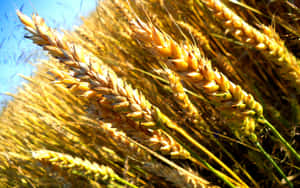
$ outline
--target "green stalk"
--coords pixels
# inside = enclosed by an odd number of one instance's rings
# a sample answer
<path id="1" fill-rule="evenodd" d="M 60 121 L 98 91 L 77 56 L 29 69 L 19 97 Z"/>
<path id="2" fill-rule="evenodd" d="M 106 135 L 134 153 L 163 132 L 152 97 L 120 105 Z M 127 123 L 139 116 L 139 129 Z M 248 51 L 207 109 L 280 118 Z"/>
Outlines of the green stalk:
<path id="1" fill-rule="evenodd" d="M 128 186 L 132 188 L 138 188 L 138 187 L 121 178 L 118 176 L 114 176 L 113 178 L 120 183 L 121 183 Z"/>
<path id="2" fill-rule="evenodd" d="M 259 185 L 257 183 L 251 176 L 247 171 L 246 169 L 242 167 L 240 163 L 237 161 L 236 160 L 233 156 L 222 144 L 222 143 L 217 140 L 213 135 L 214 133 L 210 131 L 208 131 L 209 133 L 207 134 L 212 141 L 216 143 L 227 156 L 236 164 L 243 173 L 247 176 L 249 180 L 253 183 L 254 187 L 259 187 Z M 205 131 L 209 130 L 209 125 L 205 123 L 204 122 L 201 126 L 200 124 L 198 128 L 202 130 L 200 131 L 204 131 L 203 127 L 205 127 Z"/>
<path id="3" fill-rule="evenodd" d="M 158 108 L 155 108 L 156 113 L 157 117 L 157 121 L 160 128 L 161 128 L 167 132 L 169 132 L 170 131 L 166 130 L 166 127 L 170 129 L 175 131 L 181 135 L 189 141 L 195 146 L 211 158 L 223 168 L 233 177 L 242 185 L 246 185 L 246 183 L 235 173 L 225 164 L 211 152 L 188 134 L 186 131 L 171 121 L 163 114 L 162 114 Z M 187 146 L 185 146 L 184 145 L 180 140 L 176 139 L 180 144 L 184 146 L 187 150 L 191 153 L 192 150 L 191 149 L 187 149 Z M 204 160 L 195 155 L 201 162 L 205 162 Z M 221 176 L 217 173 L 216 175 L 220 177 L 220 178 L 224 180 L 223 176 L 225 175 Z M 208 168 L 211 167 L 209 164 Z M 215 174 L 215 171 L 211 171 L 214 172 Z"/>
<path id="4" fill-rule="evenodd" d="M 172 167 L 183 173 L 184 173 L 192 177 L 194 177 L 202 181 L 202 178 L 201 178 L 197 176 L 196 176 L 185 169 L 177 165 L 177 164 L 170 160 L 162 156 L 154 151 L 143 145 L 134 140 L 129 137 L 125 137 L 124 135 L 121 135 L 130 141 L 132 143 L 133 143 L 139 147 L 152 155 L 158 159 L 165 163 L 171 167 Z M 230 181 L 229 183 L 231 184 Z M 223 176 L 225 176 L 224 174 Z"/>
<path id="5" fill-rule="evenodd" d="M 280 174 L 285 180 L 289 186 L 291 188 L 293 188 L 293 185 L 288 179 L 284 173 L 281 169 L 273 159 L 264 149 L 258 141 L 254 141 L 254 143 L 266 157 L 272 164 Z"/>
<path id="6" fill-rule="evenodd" d="M 199 164 L 199 162 L 203 164 L 205 166 L 213 173 L 222 180 L 229 186 L 232 188 L 233 188 L 237 187 L 231 183 L 236 181 L 234 180 L 233 180 L 221 172 L 217 170 L 207 162 L 196 154 L 196 153 L 192 152 L 194 151 L 192 150 L 182 142 L 181 142 L 175 137 L 173 138 L 181 144 L 187 151 L 189 151 L 192 156 L 191 158 L 190 156 L 190 160 L 194 162 Z M 245 185 L 247 187 L 249 187 L 245 184 L 242 184 Z M 240 185 L 243 185 L 241 184 L 240 182 Z M 237 181 L 236 184 L 238 183 Z"/>
<path id="7" fill-rule="evenodd" d="M 231 182 L 227 180 L 225 175 L 211 166 L 211 165 L 197 155 L 193 154 L 191 155 L 195 155 L 193 156 L 208 168 L 208 169 L 216 175 L 222 180 L 229 186 L 232 188 L 236 188 L 236 186 L 231 183 Z M 191 151 L 190 148 L 189 150 Z"/>
<path id="8" fill-rule="evenodd" d="M 300 161 L 300 156 L 294 148 L 286 141 L 273 125 L 269 122 L 263 117 L 261 118 L 259 118 L 258 121 L 263 124 L 264 124 L 269 128 L 270 128 L 273 133 L 281 142 L 283 144 L 288 148 L 291 153 L 295 156 L 298 161 Z"/>
<path id="9" fill-rule="evenodd" d="M 210 134 L 210 137 L 224 152 L 237 166 L 238 164 L 239 169 L 243 172 L 254 185 L 255 187 L 259 187 L 259 186 L 249 173 L 248 174 L 247 170 L 242 167 L 238 161 L 236 161 L 236 160 L 229 151 L 225 148 L 223 146 L 218 140 L 214 138 L 214 136 Z"/>

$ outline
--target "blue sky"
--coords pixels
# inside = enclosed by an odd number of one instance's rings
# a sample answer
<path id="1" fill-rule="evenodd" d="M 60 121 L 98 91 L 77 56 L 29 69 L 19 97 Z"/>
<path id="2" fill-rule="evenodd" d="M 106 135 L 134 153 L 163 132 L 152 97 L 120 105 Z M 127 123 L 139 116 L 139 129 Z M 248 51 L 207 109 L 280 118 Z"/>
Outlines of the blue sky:
<path id="1" fill-rule="evenodd" d="M 35 68 L 31 64 L 35 62 L 37 58 L 44 58 L 42 50 L 38 47 L 34 45 L 27 39 L 22 38 L 26 32 L 25 32 L 15 13 L 16 9 L 20 9 L 24 13 L 29 16 L 33 13 L 37 12 L 40 16 L 44 18 L 49 26 L 59 29 L 63 29 L 72 30 L 74 25 L 80 25 L 80 16 L 87 16 L 90 11 L 94 10 L 98 0 L 49 0 L 45 1 L 41 0 L 0 0 L 0 109 L 1 107 L 1 102 L 10 98 L 2 94 L 6 92 L 16 93 L 17 87 L 21 85 L 24 80 L 18 76 L 18 74 L 31 75 Z"/>

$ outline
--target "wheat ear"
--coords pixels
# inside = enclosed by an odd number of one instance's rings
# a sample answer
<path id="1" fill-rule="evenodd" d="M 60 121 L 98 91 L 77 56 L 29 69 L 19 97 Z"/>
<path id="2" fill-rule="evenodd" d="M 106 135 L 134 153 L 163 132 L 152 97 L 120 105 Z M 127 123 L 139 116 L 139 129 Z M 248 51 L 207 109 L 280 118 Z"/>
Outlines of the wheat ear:
<path id="1" fill-rule="evenodd" d="M 201 119 L 203 121 L 199 114 L 199 113 L 197 109 L 189 99 L 188 95 L 185 93 L 184 88 L 179 78 L 174 72 L 169 69 L 166 70 L 166 71 L 171 89 L 173 90 L 173 94 L 176 99 L 176 101 L 181 107 L 187 115 L 187 116 L 193 120 L 199 120 Z"/>
<path id="2" fill-rule="evenodd" d="M 184 91 L 183 86 L 179 79 L 179 77 L 175 75 L 175 73 L 168 69 L 166 71 L 168 75 L 170 85 L 173 91 L 174 95 L 177 99 L 177 103 L 181 104 L 182 109 L 186 110 L 187 116 L 191 118 L 191 119 L 195 121 L 192 123 L 200 123 L 200 125 L 204 125 L 205 129 L 209 129 L 208 125 L 206 123 L 198 113 L 199 113 L 196 107 L 192 104 L 187 95 Z M 214 136 L 210 136 L 211 140 L 212 140 L 218 144 L 225 152 L 226 153 L 230 156 L 233 161 L 237 163 L 240 168 L 249 178 L 256 186 L 257 184 L 244 168 L 240 166 L 240 165 L 222 145 Z"/>
<path id="3" fill-rule="evenodd" d="M 266 57 L 271 58 L 277 67 L 276 70 L 278 71 L 279 75 L 290 82 L 292 87 L 296 89 L 299 94 L 300 90 L 300 67 L 299 62 L 293 54 L 289 52 L 283 42 L 279 42 L 277 37 L 274 37 L 274 35 L 267 35 L 259 31 L 245 22 L 245 21 L 223 4 L 220 0 L 200 0 L 215 14 L 216 18 L 223 22 L 227 29 L 238 39 L 242 42 L 246 43 L 252 46 L 261 51 Z M 270 33 L 270 29 L 269 31 L 266 33 Z"/>
<path id="4" fill-rule="evenodd" d="M 167 65 L 174 71 L 179 73 L 182 78 L 189 81 L 199 88 L 203 90 L 207 97 L 220 109 L 226 109 L 221 112 L 227 112 L 231 115 L 234 114 L 235 118 L 242 119 L 243 123 L 241 127 L 234 127 L 234 130 L 238 136 L 250 136 L 255 131 L 255 124 L 254 117 L 263 117 L 263 108 L 253 97 L 253 96 L 247 93 L 239 86 L 233 83 L 223 74 L 213 69 L 210 62 L 199 54 L 197 48 L 179 45 L 167 35 L 161 32 L 152 25 L 147 25 L 141 21 L 137 21 L 133 23 L 133 30 L 136 38 L 142 41 L 155 53 L 167 61 Z"/>
<path id="5" fill-rule="evenodd" d="M 146 112 L 150 114 L 148 119 L 152 119 L 151 123 L 146 124 L 142 122 L 145 121 L 145 117 L 143 116 L 143 112 L 137 112 L 142 111 L 143 107 L 134 101 L 141 98 L 140 96 L 142 96 L 141 104 L 150 104 L 144 97 L 136 91 L 135 93 L 130 86 L 123 83 L 123 81 L 116 77 L 116 75 L 112 73 L 105 76 L 104 73 L 103 78 L 107 79 L 110 86 L 97 87 L 96 89 L 87 85 L 88 82 L 85 82 L 74 79 L 74 77 L 60 71 L 60 75 L 62 80 L 61 82 L 70 86 L 71 84 L 71 91 L 76 92 L 80 95 L 87 98 L 92 99 L 99 102 L 101 106 L 108 109 L 118 113 L 122 116 L 124 116 L 132 121 L 136 122 L 133 128 L 136 132 L 137 137 L 144 142 L 148 140 L 153 147 L 151 148 L 155 148 L 159 147 L 159 150 L 165 154 L 169 154 L 174 158 L 189 158 L 189 153 L 185 150 L 171 137 L 167 135 L 168 134 L 161 130 L 152 130 L 152 128 L 155 128 L 155 123 L 157 120 L 153 119 L 152 116 L 153 115 L 148 105 Z M 144 137 L 140 135 L 145 133 L 144 138 L 150 138 L 148 139 L 141 139 Z M 132 104 L 133 107 L 131 107 L 127 104 Z M 121 127 L 124 131 L 125 127 Z M 59 70 L 54 71 L 57 73 Z M 120 91 L 124 93 L 116 92 Z M 129 95 L 133 93 L 135 95 Z M 134 104 L 131 103 L 135 102 Z"/>
<path id="6" fill-rule="evenodd" d="M 126 185 L 133 188 L 137 188 L 138 187 L 134 185 L 121 178 L 109 167 L 103 165 L 99 166 L 99 165 L 95 163 L 91 163 L 91 162 L 87 160 L 83 160 L 79 158 L 75 158 L 67 154 L 60 153 L 48 150 L 38 150 L 40 151 L 36 151 L 32 152 L 32 154 L 33 158 L 38 160 L 42 162 L 43 163 L 49 163 L 52 165 L 67 171 L 73 174 L 79 175 L 83 177 L 87 177 L 93 180 L 99 181 L 107 184 L 111 184 L 114 180 L 124 185 Z"/>
<path id="7" fill-rule="evenodd" d="M 137 90 L 133 90 L 131 86 L 126 84 L 113 73 L 109 68 L 104 66 L 102 62 L 96 58 L 88 57 L 82 48 L 75 45 L 71 46 L 69 43 L 62 39 L 59 34 L 49 28 L 45 23 L 43 19 L 33 14 L 33 20 L 19 12 L 18 13 L 20 20 L 25 24 L 25 28 L 32 33 L 31 39 L 37 44 L 41 46 L 52 55 L 73 69 L 72 76 L 67 78 L 72 80 L 64 80 L 65 83 L 69 82 L 72 86 L 71 90 L 76 91 L 82 91 L 85 96 L 91 97 L 98 94 L 101 99 L 103 100 L 99 102 L 105 105 L 105 103 L 116 102 L 112 107 L 114 111 L 124 111 L 128 110 L 132 113 L 126 113 L 126 116 L 136 121 L 143 126 L 150 127 L 155 125 L 155 124 L 151 115 L 151 104 Z M 111 94 L 110 96 L 102 97 L 104 95 L 108 95 Z M 87 91 L 90 89 L 95 91 Z"/>

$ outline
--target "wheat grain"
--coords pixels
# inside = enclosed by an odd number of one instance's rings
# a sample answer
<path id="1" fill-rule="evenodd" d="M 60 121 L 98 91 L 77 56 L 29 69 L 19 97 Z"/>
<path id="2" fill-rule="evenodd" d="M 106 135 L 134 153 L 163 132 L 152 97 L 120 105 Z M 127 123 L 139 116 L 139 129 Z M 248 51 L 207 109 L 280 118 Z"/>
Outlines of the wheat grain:
<path id="1" fill-rule="evenodd" d="M 189 99 L 188 95 L 185 93 L 184 88 L 179 78 L 175 73 L 168 69 L 167 68 L 166 73 L 167 73 L 171 89 L 173 90 L 173 94 L 176 100 L 176 101 L 181 107 L 186 114 L 188 118 L 190 118 L 192 122 L 195 121 L 197 121 L 193 123 L 199 123 L 204 121 L 202 117 L 200 115 L 197 109 Z"/>

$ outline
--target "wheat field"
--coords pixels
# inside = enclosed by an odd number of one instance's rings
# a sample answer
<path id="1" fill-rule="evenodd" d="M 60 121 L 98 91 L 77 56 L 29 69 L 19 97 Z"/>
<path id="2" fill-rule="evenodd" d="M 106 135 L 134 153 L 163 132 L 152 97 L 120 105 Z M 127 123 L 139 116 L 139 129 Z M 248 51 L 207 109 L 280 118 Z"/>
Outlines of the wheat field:
<path id="1" fill-rule="evenodd" d="M 94 12 L 81 19 L 83 23 L 72 31 L 56 30 L 47 26 L 47 22 L 36 13 L 28 16 L 17 10 L 17 15 L 27 31 L 25 38 L 48 53 L 48 59 L 38 61 L 36 71 L 32 77 L 21 76 L 27 81 L 16 94 L 6 93 L 13 98 L 1 112 L 0 119 L 0 187 L 188 187 L 296 187 L 300 185 L 299 127 L 300 123 L 300 6 L 296 1 L 170 0 L 100 0 Z"/>

